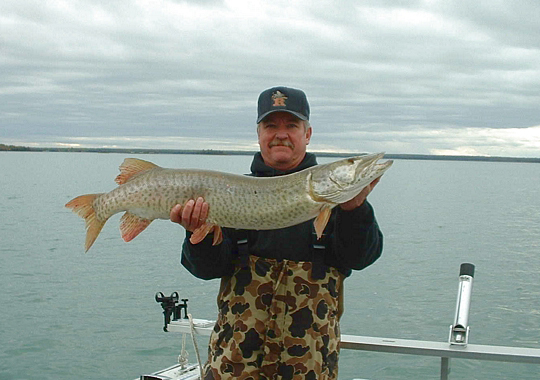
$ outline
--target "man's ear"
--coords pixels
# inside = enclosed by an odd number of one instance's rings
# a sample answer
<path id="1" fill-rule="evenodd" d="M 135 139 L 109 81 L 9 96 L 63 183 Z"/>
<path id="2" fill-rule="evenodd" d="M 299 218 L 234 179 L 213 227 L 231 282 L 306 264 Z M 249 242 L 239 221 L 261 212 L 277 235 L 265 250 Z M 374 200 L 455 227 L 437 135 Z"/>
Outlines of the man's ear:
<path id="1" fill-rule="evenodd" d="M 312 134 L 312 130 L 311 126 L 307 129 L 306 134 L 306 145 L 310 145 L 309 144 Z"/>

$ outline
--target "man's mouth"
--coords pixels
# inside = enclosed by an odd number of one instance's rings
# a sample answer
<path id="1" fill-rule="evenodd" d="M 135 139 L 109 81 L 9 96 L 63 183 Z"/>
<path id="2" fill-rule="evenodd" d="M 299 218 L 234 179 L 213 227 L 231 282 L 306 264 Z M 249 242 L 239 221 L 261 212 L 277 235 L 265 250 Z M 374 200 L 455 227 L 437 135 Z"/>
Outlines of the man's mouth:
<path id="1" fill-rule="evenodd" d="M 282 146 L 294 149 L 294 145 L 289 141 L 285 140 L 286 141 L 278 140 L 273 140 L 269 145 L 269 147 Z"/>

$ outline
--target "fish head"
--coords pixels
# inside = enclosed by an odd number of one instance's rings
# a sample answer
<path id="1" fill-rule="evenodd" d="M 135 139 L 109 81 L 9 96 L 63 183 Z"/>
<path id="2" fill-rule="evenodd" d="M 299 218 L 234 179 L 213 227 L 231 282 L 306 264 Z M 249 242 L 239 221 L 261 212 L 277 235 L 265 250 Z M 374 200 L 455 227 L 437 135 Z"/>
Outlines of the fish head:
<path id="1" fill-rule="evenodd" d="M 357 156 L 318 166 L 313 171 L 310 180 L 310 194 L 314 200 L 338 204 L 346 202 L 354 197 L 361 192 L 363 188 L 379 177 L 392 165 L 393 161 L 389 160 L 379 164 L 378 161 L 384 156 L 384 152 L 374 154 Z"/>

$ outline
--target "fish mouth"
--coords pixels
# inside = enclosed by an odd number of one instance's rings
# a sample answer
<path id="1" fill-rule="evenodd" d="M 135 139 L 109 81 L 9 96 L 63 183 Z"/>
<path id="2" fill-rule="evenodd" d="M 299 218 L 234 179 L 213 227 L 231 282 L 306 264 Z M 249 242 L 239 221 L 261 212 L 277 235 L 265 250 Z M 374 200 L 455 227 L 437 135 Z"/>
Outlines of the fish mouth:
<path id="1" fill-rule="evenodd" d="M 333 172 L 330 173 L 329 180 L 332 181 L 337 188 L 343 190 L 352 188 L 358 183 L 364 181 L 366 177 L 371 177 L 382 164 L 377 163 L 384 155 L 384 153 L 379 153 L 377 154 L 372 154 L 348 158 L 348 159 L 342 161 L 345 167 L 350 166 L 355 173 L 349 173 L 349 178 L 337 175 Z"/>
<path id="2" fill-rule="evenodd" d="M 382 163 L 377 162 L 384 157 L 385 153 L 378 153 L 364 156 L 356 160 L 352 159 L 352 164 L 357 165 L 355 171 L 355 177 L 357 180 L 363 178 L 362 172 L 370 173 L 377 172 L 380 165 L 384 165 L 388 162 Z M 386 165 L 392 165 L 391 164 Z"/>

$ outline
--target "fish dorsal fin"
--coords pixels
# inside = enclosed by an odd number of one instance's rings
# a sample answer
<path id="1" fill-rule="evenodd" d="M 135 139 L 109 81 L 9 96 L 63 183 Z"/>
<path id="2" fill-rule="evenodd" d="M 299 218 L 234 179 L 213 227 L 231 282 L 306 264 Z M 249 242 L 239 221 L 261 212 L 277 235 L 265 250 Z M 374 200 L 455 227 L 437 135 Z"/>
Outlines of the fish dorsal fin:
<path id="1" fill-rule="evenodd" d="M 139 159 L 133 158 L 126 158 L 119 168 L 121 173 L 116 177 L 115 182 L 120 185 L 121 185 L 127 182 L 134 176 L 141 173 L 155 168 L 159 168 L 159 166 L 147 161 Z"/>

